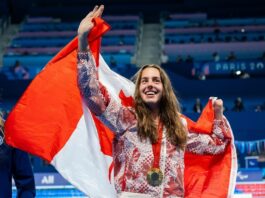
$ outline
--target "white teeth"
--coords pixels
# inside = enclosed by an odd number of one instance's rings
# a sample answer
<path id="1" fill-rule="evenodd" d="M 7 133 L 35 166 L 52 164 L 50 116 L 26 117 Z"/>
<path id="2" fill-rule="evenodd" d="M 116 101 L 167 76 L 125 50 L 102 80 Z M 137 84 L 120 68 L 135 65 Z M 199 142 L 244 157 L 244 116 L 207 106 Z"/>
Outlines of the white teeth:
<path id="1" fill-rule="evenodd" d="M 155 95 L 155 92 L 154 92 L 148 91 L 150 92 L 146 92 L 146 95 Z"/>

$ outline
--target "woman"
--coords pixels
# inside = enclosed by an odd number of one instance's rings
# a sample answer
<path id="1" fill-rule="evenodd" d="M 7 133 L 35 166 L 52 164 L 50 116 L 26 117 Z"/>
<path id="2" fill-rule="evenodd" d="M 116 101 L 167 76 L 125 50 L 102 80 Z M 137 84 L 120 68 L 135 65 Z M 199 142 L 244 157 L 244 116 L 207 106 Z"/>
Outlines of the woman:
<path id="1" fill-rule="evenodd" d="M 78 82 L 81 93 L 89 109 L 116 134 L 114 145 L 114 172 L 115 188 L 120 196 L 131 194 L 137 197 L 184 197 L 184 150 L 200 154 L 217 154 L 223 152 L 230 139 L 225 137 L 225 134 L 231 132 L 226 120 L 223 116 L 223 104 L 222 100 L 214 100 L 214 106 L 215 118 L 212 136 L 192 133 L 188 132 L 185 120 L 180 117 L 180 110 L 178 101 L 173 91 L 169 78 L 165 72 L 161 67 L 152 64 L 143 66 L 136 75 L 136 86 L 134 98 L 134 108 L 124 107 L 114 101 L 108 94 L 104 87 L 98 81 L 97 69 L 87 43 L 87 35 L 94 26 L 92 20 L 95 17 L 101 16 L 104 6 L 96 7 L 81 22 L 78 29 L 78 37 L 79 41 L 78 54 Z"/>
<path id="2" fill-rule="evenodd" d="M 31 166 L 28 155 L 24 152 L 14 148 L 10 147 L 4 143 L 4 122 L 1 112 L 0 115 L 0 170 L 0 197 L 7 198 L 12 198 L 12 176 L 14 180 L 17 190 L 17 198 L 31 198 L 35 197 L 35 185 L 34 178 Z"/>

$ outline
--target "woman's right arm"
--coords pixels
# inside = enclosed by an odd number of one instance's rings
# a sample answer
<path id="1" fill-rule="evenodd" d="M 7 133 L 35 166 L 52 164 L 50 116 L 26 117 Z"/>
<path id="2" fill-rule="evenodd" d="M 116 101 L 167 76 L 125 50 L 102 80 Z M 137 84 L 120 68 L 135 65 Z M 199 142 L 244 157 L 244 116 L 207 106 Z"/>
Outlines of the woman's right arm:
<path id="1" fill-rule="evenodd" d="M 107 91 L 103 85 L 99 83 L 97 67 L 95 66 L 95 62 L 89 48 L 87 41 L 87 37 L 89 32 L 94 26 L 92 19 L 101 15 L 103 11 L 104 7 L 100 6 L 101 7 L 95 7 L 93 11 L 88 14 L 81 22 L 78 29 L 78 44 L 79 42 L 78 51 L 78 85 L 82 96 L 86 104 L 89 108 L 91 112 L 98 116 L 98 118 L 114 132 L 121 133 L 128 129 L 133 123 L 135 119 L 135 115 L 133 110 L 128 108 L 123 107 L 117 102 L 110 97 Z"/>
<path id="2" fill-rule="evenodd" d="M 136 119 L 134 109 L 128 107 L 124 107 L 119 103 L 114 100 L 108 93 L 105 87 L 99 82 L 97 70 L 94 60 L 90 52 L 78 52 L 78 85 L 82 96 L 86 104 L 92 113 L 93 113 L 109 128 L 114 132 L 118 133 L 122 133 L 135 124 Z"/>
<path id="3" fill-rule="evenodd" d="M 89 33 L 94 26 L 93 18 L 101 16 L 104 9 L 103 5 L 99 6 L 101 7 L 95 6 L 94 8 L 80 23 L 77 33 L 78 33 L 78 84 L 82 95 L 85 100 L 87 105 L 92 112 L 96 115 L 101 115 L 105 110 L 108 103 L 108 97 L 101 95 L 99 82 L 97 76 L 97 71 L 94 60 L 89 48 L 87 38 Z"/>

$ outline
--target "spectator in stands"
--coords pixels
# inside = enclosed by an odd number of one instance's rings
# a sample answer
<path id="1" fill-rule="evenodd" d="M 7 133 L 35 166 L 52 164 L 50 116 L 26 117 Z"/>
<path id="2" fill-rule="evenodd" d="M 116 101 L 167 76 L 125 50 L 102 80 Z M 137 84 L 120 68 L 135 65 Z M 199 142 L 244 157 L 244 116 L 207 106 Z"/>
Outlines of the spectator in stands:
<path id="1" fill-rule="evenodd" d="M 209 43 L 212 43 L 213 42 L 213 38 L 209 36 L 207 40 L 208 40 Z"/>
<path id="2" fill-rule="evenodd" d="M 14 75 L 16 79 L 29 79 L 30 77 L 30 75 L 27 68 L 21 65 L 20 61 L 16 60 L 16 61 L 12 69 L 13 75 Z"/>
<path id="3" fill-rule="evenodd" d="M 218 20 L 216 19 L 214 19 L 212 26 L 216 28 L 215 30 L 220 28 L 218 27 L 220 26 Z"/>
<path id="4" fill-rule="evenodd" d="M 119 44 L 120 46 L 124 45 L 125 41 L 124 43 L 124 36 L 122 34 L 119 38 Z"/>
<path id="5" fill-rule="evenodd" d="M 259 60 L 264 61 L 265 61 L 265 52 L 263 52 L 260 58 L 259 59 Z"/>
<path id="6" fill-rule="evenodd" d="M 4 139 L 4 120 L 0 112 L 0 197 L 5 198 L 12 197 L 12 176 L 14 180 L 17 190 L 17 198 L 31 198 L 35 197 L 36 192 L 35 191 L 35 185 L 33 173 L 28 154 L 20 150 L 11 147 L 5 144 Z"/>
<path id="7" fill-rule="evenodd" d="M 169 38 L 165 38 L 165 44 L 169 44 L 170 43 L 170 39 Z"/>
<path id="8" fill-rule="evenodd" d="M 10 1 L 8 0 L 1 0 L 0 3 L 0 34 L 3 34 L 4 32 L 10 24 L 9 18 L 11 14 L 11 10 L 12 10 L 10 6 Z"/>
<path id="9" fill-rule="evenodd" d="M 195 38 L 193 37 L 190 38 L 190 43 L 195 43 Z"/>
<path id="10" fill-rule="evenodd" d="M 220 28 L 218 27 L 216 27 L 213 31 L 215 35 L 216 36 L 220 34 L 221 32 Z"/>
<path id="11" fill-rule="evenodd" d="M 241 97 L 237 97 L 235 101 L 234 102 L 234 107 L 231 109 L 236 112 L 240 112 L 244 110 L 244 105 Z"/>
<path id="12" fill-rule="evenodd" d="M 108 94 L 108 90 L 100 83 L 97 77 L 97 69 L 94 63 L 87 41 L 87 36 L 94 25 L 92 19 L 102 14 L 104 6 L 95 7 L 81 22 L 78 29 L 78 83 L 80 91 L 89 109 L 107 126 L 116 134 L 113 148 L 114 168 L 114 180 L 117 193 L 122 195 L 127 194 L 123 197 L 184 197 L 184 149 L 200 155 L 200 157 L 204 154 L 208 156 L 223 153 L 228 144 L 229 146 L 231 130 L 227 121 L 223 114 L 223 104 L 222 100 L 215 100 L 213 103 L 213 111 L 215 120 L 212 127 L 213 131 L 212 135 L 189 133 L 184 118 L 180 118 L 180 110 L 179 103 L 173 91 L 170 81 L 165 72 L 160 66 L 152 64 L 145 65 L 136 73 L 136 86 L 134 96 L 134 107 L 125 107 L 118 103 Z M 196 165 L 202 162 L 197 162 Z"/>
<path id="13" fill-rule="evenodd" d="M 254 111 L 256 112 L 260 112 L 265 110 L 265 101 L 263 104 L 259 104 L 255 106 Z"/>
<path id="14" fill-rule="evenodd" d="M 262 110 L 265 111 L 265 102 L 263 102 L 263 104 L 261 106 Z"/>
<path id="15" fill-rule="evenodd" d="M 110 56 L 110 66 L 112 67 L 116 67 L 117 65 L 116 58 L 115 60 L 114 56 Z"/>
<path id="16" fill-rule="evenodd" d="M 237 60 L 237 58 L 234 52 L 232 50 L 229 55 L 227 57 L 227 61 L 233 61 Z"/>
<path id="17" fill-rule="evenodd" d="M 214 52 L 212 55 L 214 63 L 215 62 L 219 62 L 220 61 L 220 57 L 218 53 L 219 52 Z"/>
<path id="18" fill-rule="evenodd" d="M 227 42 L 231 42 L 232 41 L 232 37 L 230 36 L 225 36 L 225 41 Z"/>
<path id="19" fill-rule="evenodd" d="M 0 72 L 0 80 L 7 80 L 7 77 L 5 73 L 1 71 Z"/>
<path id="20" fill-rule="evenodd" d="M 261 112 L 262 110 L 262 105 L 256 105 L 254 111 L 257 112 Z"/>
<path id="21" fill-rule="evenodd" d="M 2 117 L 4 120 L 7 119 L 8 113 L 9 115 L 9 110 L 2 110 Z M 1 113 L 1 109 L 0 111 Z"/>
<path id="22" fill-rule="evenodd" d="M 264 35 L 260 35 L 258 38 L 258 41 L 264 41 Z"/>
<path id="23" fill-rule="evenodd" d="M 161 63 L 163 64 L 167 63 L 169 58 L 168 57 L 168 56 L 164 50 L 163 49 L 161 56 Z"/>
<path id="24" fill-rule="evenodd" d="M 183 59 L 181 55 L 178 55 L 176 59 L 176 63 L 181 64 L 179 63 L 183 63 Z"/>
<path id="25" fill-rule="evenodd" d="M 185 63 L 193 63 L 193 57 L 190 55 L 188 55 L 185 61 L 187 62 Z"/>
<path id="26" fill-rule="evenodd" d="M 202 106 L 200 98 L 196 98 L 195 103 L 193 107 L 193 111 L 196 113 L 201 113 L 202 112 L 203 106 Z"/>

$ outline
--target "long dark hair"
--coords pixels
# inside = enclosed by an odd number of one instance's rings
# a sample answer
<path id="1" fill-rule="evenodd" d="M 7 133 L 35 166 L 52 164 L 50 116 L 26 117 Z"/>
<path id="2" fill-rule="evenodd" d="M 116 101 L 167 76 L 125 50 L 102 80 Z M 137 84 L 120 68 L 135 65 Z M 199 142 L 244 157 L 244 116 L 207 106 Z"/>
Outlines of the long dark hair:
<path id="1" fill-rule="evenodd" d="M 151 111 L 144 102 L 141 97 L 139 88 L 141 80 L 142 73 L 144 69 L 149 68 L 154 68 L 158 70 L 160 74 L 163 87 L 163 92 L 162 97 L 160 103 L 160 119 L 167 130 L 167 137 L 172 144 L 184 149 L 187 139 L 187 133 L 185 128 L 182 123 L 180 116 L 180 107 L 179 102 L 174 92 L 169 78 L 164 70 L 159 66 L 154 64 L 150 64 L 144 66 L 139 70 L 135 76 L 135 80 L 136 86 L 134 97 L 135 101 L 135 109 L 138 122 L 138 134 L 141 139 L 149 138 L 152 143 L 156 143 L 158 138 L 157 135 L 157 127 L 154 122 L 151 116 Z"/>

